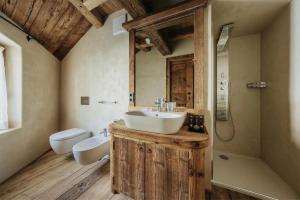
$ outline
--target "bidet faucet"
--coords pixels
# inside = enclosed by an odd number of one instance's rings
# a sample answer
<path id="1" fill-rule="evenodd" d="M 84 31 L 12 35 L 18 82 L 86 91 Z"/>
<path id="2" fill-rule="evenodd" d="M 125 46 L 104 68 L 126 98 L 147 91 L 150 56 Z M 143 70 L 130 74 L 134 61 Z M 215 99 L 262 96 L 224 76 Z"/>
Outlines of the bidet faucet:
<path id="1" fill-rule="evenodd" d="M 103 134 L 105 136 L 103 137 L 108 137 L 108 133 L 106 128 L 104 128 L 101 133 L 100 131 L 100 134 Z"/>
<path id="2" fill-rule="evenodd" d="M 162 111 L 160 110 L 164 107 L 165 101 L 165 99 L 163 98 L 158 98 L 155 100 L 155 104 L 157 107 L 157 111 L 160 112 Z"/>

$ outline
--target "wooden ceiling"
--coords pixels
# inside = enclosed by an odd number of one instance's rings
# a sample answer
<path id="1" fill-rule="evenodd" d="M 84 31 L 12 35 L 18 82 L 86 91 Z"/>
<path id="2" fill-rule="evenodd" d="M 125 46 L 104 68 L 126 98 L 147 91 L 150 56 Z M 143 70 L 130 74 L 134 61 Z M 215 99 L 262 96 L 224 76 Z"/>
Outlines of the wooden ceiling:
<path id="1" fill-rule="evenodd" d="M 91 25 L 79 11 L 67 0 L 0 0 L 0 10 L 27 32 L 37 39 L 41 44 L 59 59 L 63 58 L 78 41 L 89 29 Z M 100 6 L 97 10 L 104 19 L 110 14 L 118 10 L 122 9 L 121 5 L 115 0 L 110 0 Z"/>
<path id="2" fill-rule="evenodd" d="M 100 27 L 104 24 L 107 17 L 114 12 L 119 10 L 125 8 L 132 17 L 135 18 L 141 17 L 162 8 L 164 9 L 169 6 L 184 0 L 167 0 L 161 7 L 159 1 L 141 0 L 57 0 L 0 0 L 0 10 L 23 29 L 27 33 L 31 35 L 61 61 L 64 57 L 89 29 L 93 25 Z M 166 35 L 158 31 L 149 31 L 146 36 L 150 37 L 154 44 L 159 49 L 162 54 L 166 55 L 172 53 L 163 35 Z M 88 1 L 92 3 L 90 6 L 84 3 Z M 93 7 L 97 2 L 99 6 Z"/>

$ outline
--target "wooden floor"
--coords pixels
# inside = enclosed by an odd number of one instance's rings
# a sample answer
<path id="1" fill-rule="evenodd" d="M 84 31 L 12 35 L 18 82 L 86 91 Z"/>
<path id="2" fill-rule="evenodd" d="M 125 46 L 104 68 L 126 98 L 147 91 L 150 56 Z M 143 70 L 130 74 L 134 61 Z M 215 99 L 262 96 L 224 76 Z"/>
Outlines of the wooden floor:
<path id="1" fill-rule="evenodd" d="M 52 151 L 49 152 L 0 185 L 0 200 L 71 200 L 129 200 L 131 199 L 123 195 L 113 195 L 110 191 L 110 186 L 109 163 L 107 159 L 103 159 L 102 161 L 86 166 L 81 166 L 76 163 L 70 154 L 68 155 L 57 155 Z M 252 200 L 254 199 L 228 190 L 214 187 L 213 194 L 207 192 L 207 199 L 218 200 Z"/>

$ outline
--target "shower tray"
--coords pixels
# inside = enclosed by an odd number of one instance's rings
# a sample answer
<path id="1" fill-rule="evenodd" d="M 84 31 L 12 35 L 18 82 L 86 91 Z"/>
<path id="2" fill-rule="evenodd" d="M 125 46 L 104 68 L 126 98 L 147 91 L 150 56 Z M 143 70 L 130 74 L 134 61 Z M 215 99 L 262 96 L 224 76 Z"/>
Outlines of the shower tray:
<path id="1" fill-rule="evenodd" d="M 290 187 L 287 183 L 283 180 L 260 158 L 250 157 L 218 151 L 214 151 L 213 173 L 213 177 L 212 184 L 221 187 L 245 194 L 251 196 L 262 199 L 269 199 L 273 200 L 277 199 L 281 200 L 294 199 L 300 199 L 300 196 L 294 191 Z"/>

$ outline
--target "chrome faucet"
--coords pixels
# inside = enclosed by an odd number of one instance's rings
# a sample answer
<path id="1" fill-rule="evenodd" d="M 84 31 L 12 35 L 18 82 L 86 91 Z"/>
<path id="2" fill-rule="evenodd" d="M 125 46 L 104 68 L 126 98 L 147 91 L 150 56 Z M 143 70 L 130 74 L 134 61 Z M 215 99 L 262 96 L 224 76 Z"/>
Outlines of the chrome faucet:
<path id="1" fill-rule="evenodd" d="M 163 108 L 165 103 L 165 99 L 163 98 L 158 98 L 155 100 L 155 104 L 157 107 L 157 111 L 160 112 L 161 112 L 162 108 Z"/>
<path id="2" fill-rule="evenodd" d="M 108 137 L 108 133 L 106 128 L 102 130 L 103 131 L 99 133 L 102 134 L 105 136 L 103 137 Z"/>

